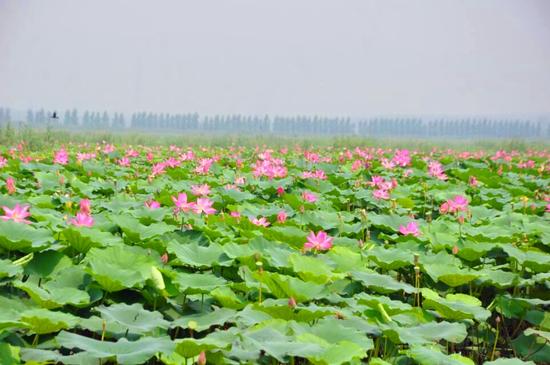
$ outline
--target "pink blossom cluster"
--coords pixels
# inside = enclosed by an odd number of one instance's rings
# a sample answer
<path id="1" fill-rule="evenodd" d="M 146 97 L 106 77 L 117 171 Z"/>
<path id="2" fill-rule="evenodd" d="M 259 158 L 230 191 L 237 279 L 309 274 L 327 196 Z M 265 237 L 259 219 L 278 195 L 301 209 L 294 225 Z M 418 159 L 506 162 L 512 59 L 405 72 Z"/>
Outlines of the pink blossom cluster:
<path id="1" fill-rule="evenodd" d="M 81 199 L 79 206 L 79 211 L 76 215 L 76 217 L 70 220 L 70 223 L 75 226 L 82 227 L 92 227 L 94 224 L 94 220 L 91 215 L 91 203 L 89 199 Z"/>
<path id="2" fill-rule="evenodd" d="M 54 157 L 54 163 L 62 165 L 66 165 L 68 162 L 68 155 L 67 151 L 63 148 L 62 148 L 55 152 Z"/>
<path id="3" fill-rule="evenodd" d="M 204 158 L 199 160 L 198 164 L 195 169 L 196 174 L 207 175 L 211 167 L 214 162 L 214 159 L 210 158 Z"/>
<path id="4" fill-rule="evenodd" d="M 395 165 L 403 167 L 409 166 L 411 162 L 411 158 L 409 150 L 405 149 L 401 150 L 397 149 L 392 159 L 392 161 Z"/>
<path id="5" fill-rule="evenodd" d="M 324 170 L 316 170 L 312 171 L 304 171 L 302 174 L 302 178 L 307 179 L 311 179 L 326 180 L 327 178 L 327 176 Z"/>
<path id="6" fill-rule="evenodd" d="M 95 153 L 79 153 L 81 152 L 77 153 L 77 161 L 80 162 L 93 159 L 97 158 Z"/>
<path id="7" fill-rule="evenodd" d="M 276 178 L 282 178 L 286 177 L 287 173 L 287 169 L 284 165 L 283 160 L 274 158 L 268 159 L 258 159 L 255 164 L 253 168 L 253 175 L 257 178 L 264 176 L 271 180 L 271 179 Z"/>
<path id="8" fill-rule="evenodd" d="M 411 235 L 415 237 L 417 237 L 421 235 L 417 222 L 411 221 L 413 222 L 409 222 L 406 226 L 400 225 L 399 230 L 400 233 L 404 235 Z"/>
<path id="9" fill-rule="evenodd" d="M 187 212 L 191 211 L 197 214 L 205 213 L 207 215 L 215 214 L 216 210 L 212 206 L 214 202 L 207 198 L 198 198 L 196 202 L 191 202 L 187 200 L 188 198 L 186 193 L 179 193 L 176 197 L 172 195 L 172 200 L 176 207 L 175 212 Z"/>
<path id="10" fill-rule="evenodd" d="M 333 237 L 328 236 L 327 232 L 319 231 L 316 235 L 313 231 L 307 236 L 307 240 L 304 244 L 304 250 L 307 251 L 313 250 L 316 251 L 326 251 L 332 248 L 333 244 Z"/>
<path id="11" fill-rule="evenodd" d="M 448 177 L 445 173 L 442 164 L 438 161 L 430 161 L 428 164 L 428 171 L 429 175 L 443 181 L 448 179 Z"/>
<path id="12" fill-rule="evenodd" d="M 373 186 L 375 189 L 373 192 L 373 197 L 378 200 L 386 200 L 390 198 L 390 194 L 391 190 L 397 186 L 397 182 L 394 178 L 390 181 L 386 181 L 383 177 L 379 176 L 372 176 L 369 185 Z"/>
<path id="13" fill-rule="evenodd" d="M 440 212 L 443 214 L 450 213 L 454 213 L 462 211 L 466 212 L 469 204 L 469 203 L 466 197 L 465 197 L 461 195 L 458 195 L 453 198 L 448 200 L 441 205 L 440 208 Z"/>
<path id="14" fill-rule="evenodd" d="M 1 220 L 6 221 L 11 220 L 18 223 L 30 224 L 32 222 L 26 219 L 30 216 L 29 210 L 30 206 L 26 205 L 21 206 L 17 203 L 14 207 L 10 209 L 9 207 L 5 206 L 2 207 L 4 211 L 4 215 L 0 217 Z"/>

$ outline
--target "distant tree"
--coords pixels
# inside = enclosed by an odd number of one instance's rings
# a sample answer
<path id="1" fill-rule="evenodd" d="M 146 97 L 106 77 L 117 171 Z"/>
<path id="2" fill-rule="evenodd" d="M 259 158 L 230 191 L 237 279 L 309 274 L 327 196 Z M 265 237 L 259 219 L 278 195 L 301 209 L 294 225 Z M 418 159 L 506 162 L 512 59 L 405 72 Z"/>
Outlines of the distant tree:
<path id="1" fill-rule="evenodd" d="M 66 110 L 63 119 L 63 125 L 70 126 L 72 126 L 73 125 L 71 117 L 71 112 L 70 110 Z"/>
<path id="2" fill-rule="evenodd" d="M 104 111 L 102 116 L 101 119 L 100 124 L 102 128 L 108 128 L 110 123 L 110 119 L 108 114 L 107 111 Z"/>
<path id="3" fill-rule="evenodd" d="M 30 125 L 34 124 L 34 114 L 31 108 L 27 110 L 27 115 L 26 119 L 27 123 L 32 124 Z"/>
<path id="4" fill-rule="evenodd" d="M 86 110 L 83 115 L 82 123 L 85 128 L 86 126 L 86 128 L 90 126 L 90 115 L 89 111 Z"/>
<path id="5" fill-rule="evenodd" d="M 75 108 L 74 107 L 71 113 L 71 124 L 75 126 L 77 126 L 79 125 L 79 121 L 77 109 Z"/>

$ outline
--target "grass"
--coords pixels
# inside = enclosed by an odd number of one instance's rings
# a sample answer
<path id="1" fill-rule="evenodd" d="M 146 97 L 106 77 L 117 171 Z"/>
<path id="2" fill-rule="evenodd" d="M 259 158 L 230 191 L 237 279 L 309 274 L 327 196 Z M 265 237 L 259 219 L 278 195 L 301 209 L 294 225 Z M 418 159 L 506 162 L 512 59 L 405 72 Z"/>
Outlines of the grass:
<path id="1" fill-rule="evenodd" d="M 331 146 L 353 148 L 357 146 L 365 147 L 369 146 L 376 147 L 383 146 L 389 148 L 406 148 L 424 151 L 428 151 L 434 148 L 445 149 L 449 148 L 460 151 L 475 150 L 495 151 L 499 149 L 525 151 L 529 149 L 545 150 L 550 148 L 550 142 L 544 140 L 510 139 L 486 139 L 414 138 L 394 138 L 351 136 L 305 136 L 301 135 L 289 136 L 269 134 L 257 135 L 245 135 L 214 133 L 187 133 L 180 131 L 143 131 L 133 130 L 111 131 L 106 130 L 100 131 L 62 129 L 37 129 L 24 126 L 13 127 L 9 124 L 0 127 L 0 144 L 4 146 L 12 146 L 22 141 L 26 142 L 29 149 L 33 151 L 41 150 L 46 146 L 74 143 L 88 143 L 93 144 L 102 142 L 129 145 L 145 145 L 212 146 L 226 147 L 231 146 L 244 146 L 248 147 L 265 146 L 276 148 L 298 146 L 306 148 Z"/>

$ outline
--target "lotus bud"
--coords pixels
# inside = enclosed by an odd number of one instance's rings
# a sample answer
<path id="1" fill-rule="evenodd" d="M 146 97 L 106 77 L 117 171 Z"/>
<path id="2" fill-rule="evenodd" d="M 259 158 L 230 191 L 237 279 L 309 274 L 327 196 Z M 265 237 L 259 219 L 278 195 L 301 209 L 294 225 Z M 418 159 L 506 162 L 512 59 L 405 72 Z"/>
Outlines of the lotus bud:
<path id="1" fill-rule="evenodd" d="M 165 285 L 162 274 L 161 273 L 155 266 L 151 266 L 151 279 L 152 279 L 154 283 L 156 288 L 160 290 L 164 290 L 166 288 Z"/>
<path id="2" fill-rule="evenodd" d="M 457 255 L 459 251 L 459 249 L 457 245 L 454 245 L 452 249 L 452 251 L 453 255 Z"/>
<path id="3" fill-rule="evenodd" d="M 206 355 L 205 351 L 201 351 L 198 357 L 197 362 L 198 365 L 206 365 L 207 361 L 206 360 Z"/>
<path id="4" fill-rule="evenodd" d="M 294 308 L 298 305 L 297 304 L 296 300 L 292 297 L 290 297 L 288 301 L 288 305 L 290 308 Z"/>

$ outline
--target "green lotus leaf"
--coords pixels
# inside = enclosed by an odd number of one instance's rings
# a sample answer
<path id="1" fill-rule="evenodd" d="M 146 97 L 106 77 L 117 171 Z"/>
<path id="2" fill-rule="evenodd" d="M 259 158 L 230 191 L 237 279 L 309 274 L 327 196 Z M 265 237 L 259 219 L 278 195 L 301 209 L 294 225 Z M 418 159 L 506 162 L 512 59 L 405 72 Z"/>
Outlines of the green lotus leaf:
<path id="1" fill-rule="evenodd" d="M 78 318 L 70 314 L 62 312 L 46 310 L 48 309 L 38 309 L 29 309 L 20 314 L 20 321 L 25 324 L 31 333 L 38 334 L 45 334 L 57 332 L 63 329 L 69 329 L 75 327 L 78 322 Z"/>
<path id="2" fill-rule="evenodd" d="M 435 281 L 440 281 L 451 287 L 455 287 L 463 285 L 468 283 L 480 277 L 481 275 L 475 271 L 460 268 L 456 266 L 449 266 L 445 264 L 424 264 L 423 267 L 424 271 Z"/>
<path id="3" fill-rule="evenodd" d="M 22 273 L 23 269 L 22 270 L 21 266 L 15 265 L 9 260 L 0 259 L 0 279 L 7 277 L 12 277 Z"/>
<path id="4" fill-rule="evenodd" d="M 201 246 L 195 241 L 184 244 L 172 240 L 168 244 L 167 251 L 175 255 L 182 264 L 194 267 L 211 267 L 212 265 L 229 266 L 231 261 L 225 254 L 222 247 L 216 244 L 211 244 L 209 247 Z"/>
<path id="5" fill-rule="evenodd" d="M 443 339 L 449 342 L 460 343 L 467 337 L 466 325 L 460 323 L 440 322 L 431 322 L 422 325 L 411 327 L 403 327 L 399 326 L 394 323 L 382 326 L 384 335 L 385 335 L 395 343 L 405 343 L 411 345 L 420 345 L 428 343 L 436 343 Z"/>
<path id="6" fill-rule="evenodd" d="M 134 246 L 113 246 L 105 248 L 93 248 L 89 250 L 86 256 L 86 261 L 89 266 L 89 271 L 92 278 L 100 284 L 102 288 L 109 292 L 114 292 L 133 287 L 142 288 L 147 280 L 151 278 L 151 268 L 159 263 L 160 260 L 158 254 L 154 254 L 149 250 Z"/>
<path id="7" fill-rule="evenodd" d="M 486 320 L 491 314 L 491 312 L 481 306 L 481 302 L 477 298 L 464 294 L 449 294 L 444 298 L 440 297 L 437 293 L 424 287 L 421 292 L 422 292 L 423 299 L 422 304 L 424 308 L 436 310 L 443 318 L 456 320 L 471 319 L 475 319 L 481 322 Z"/>
<path id="8" fill-rule="evenodd" d="M 292 297 L 296 300 L 302 302 L 323 297 L 326 292 L 325 286 L 302 280 L 291 276 L 278 274 L 278 273 L 264 271 L 261 273 L 256 271 L 252 273 L 255 280 L 265 288 L 266 287 L 276 298 L 288 298 Z"/>
<path id="9" fill-rule="evenodd" d="M 0 220 L 0 247 L 9 251 L 15 251 L 30 252 L 37 251 L 46 247 L 54 241 L 54 239 L 50 231 L 46 229 L 33 227 L 31 224 L 18 223 L 11 221 L 6 221 Z"/>
<path id="10" fill-rule="evenodd" d="M 175 352 L 184 357 L 187 358 L 199 355 L 201 351 L 205 351 L 225 349 L 226 350 L 230 348 L 236 334 L 234 329 L 227 331 L 216 331 L 200 339 L 187 338 L 175 341 Z"/>
<path id="11" fill-rule="evenodd" d="M 334 274 L 329 266 L 318 258 L 297 254 L 293 254 L 287 257 L 293 271 L 297 273 L 299 278 L 303 280 L 319 284 L 323 284 L 335 278 L 341 278 L 345 276 Z"/>
<path id="12" fill-rule="evenodd" d="M 397 281 L 397 280 L 390 276 L 377 273 L 378 272 L 355 271 L 351 273 L 352 278 L 361 282 L 365 286 L 377 292 L 382 293 L 390 293 L 398 291 L 403 291 L 406 293 L 411 293 L 415 292 L 415 288 L 409 284 Z"/>
<path id="13" fill-rule="evenodd" d="M 154 311 L 149 311 L 143 308 L 142 304 L 136 303 L 129 305 L 123 303 L 119 303 L 108 306 L 101 306 L 96 309 L 109 326 L 114 324 L 122 328 L 126 328 L 128 333 L 141 334 L 149 334 L 155 332 L 156 329 L 164 329 L 168 328 L 168 321 L 165 320 L 160 312 Z"/>
<path id="14" fill-rule="evenodd" d="M 446 365 L 474 365 L 474 362 L 470 359 L 466 357 L 462 356 L 458 354 L 446 355 L 434 348 L 416 346 L 409 349 L 409 354 L 418 364 L 423 365 L 445 364 Z"/>
<path id="15" fill-rule="evenodd" d="M 79 349 L 83 351 L 90 357 L 100 360 L 106 360 L 115 361 L 120 364 L 132 365 L 135 364 L 142 364 L 160 352 L 171 353 L 174 349 L 174 345 L 169 337 L 144 337 L 134 341 L 129 341 L 123 337 L 115 342 L 102 341 L 72 333 L 63 331 L 56 336 L 56 342 L 62 347 L 69 349 Z"/>
<path id="16" fill-rule="evenodd" d="M 190 321 L 196 321 L 196 331 L 203 331 L 215 325 L 222 325 L 228 322 L 236 322 L 236 315 L 237 311 L 231 309 L 225 308 L 220 308 L 207 313 L 199 313 L 183 316 L 171 322 L 170 325 L 172 327 L 177 327 L 188 328 Z"/>
<path id="17" fill-rule="evenodd" d="M 77 227 L 71 226 L 63 231 L 62 233 L 65 239 L 70 245 L 72 247 L 79 252 L 84 253 L 88 252 L 91 247 L 102 247 L 122 244 L 120 237 L 117 237 L 107 232 L 104 232 L 96 228 L 82 227 Z"/>
<path id="18" fill-rule="evenodd" d="M 226 280 L 210 273 L 188 273 L 176 272 L 172 274 L 173 276 L 173 283 L 179 288 L 180 292 L 187 294 L 197 294 L 199 293 L 206 294 L 226 284 Z"/>
<path id="19" fill-rule="evenodd" d="M 8 343 L 0 342 L 0 363 L 7 365 L 13 365 L 20 364 L 20 347 L 12 346 Z"/>
<path id="20" fill-rule="evenodd" d="M 534 365 L 536 364 L 532 361 L 526 361 L 516 358 L 499 358 L 499 359 L 492 361 L 487 361 L 482 364 L 484 365 Z"/>

